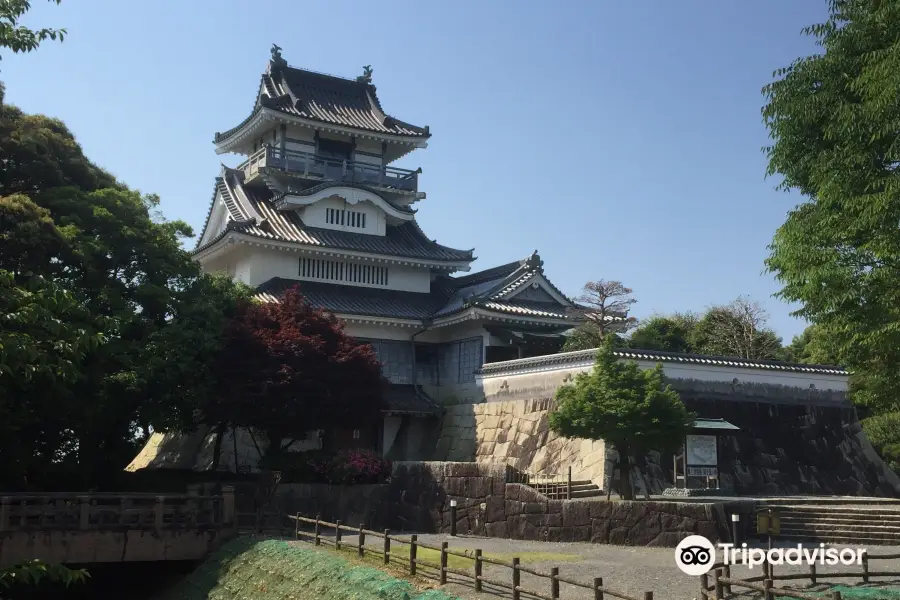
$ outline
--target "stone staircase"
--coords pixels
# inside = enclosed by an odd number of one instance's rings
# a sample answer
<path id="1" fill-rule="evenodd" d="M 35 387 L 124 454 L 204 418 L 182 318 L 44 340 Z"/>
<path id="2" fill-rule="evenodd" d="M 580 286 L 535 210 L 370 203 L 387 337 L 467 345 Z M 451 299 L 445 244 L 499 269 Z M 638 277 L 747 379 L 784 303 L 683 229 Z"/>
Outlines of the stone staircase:
<path id="1" fill-rule="evenodd" d="M 573 480 L 571 498 L 574 499 L 580 499 L 604 496 L 604 492 L 595 484 L 589 480 Z M 528 486 L 551 499 L 566 499 L 567 489 L 567 484 L 563 483 L 533 483 Z"/>
<path id="2" fill-rule="evenodd" d="M 775 539 L 789 541 L 810 541 L 867 545 L 900 545 L 900 505 L 894 504 L 873 505 L 855 504 L 793 504 L 787 505 L 766 503 L 765 507 L 772 508 L 780 516 L 781 532 Z"/>

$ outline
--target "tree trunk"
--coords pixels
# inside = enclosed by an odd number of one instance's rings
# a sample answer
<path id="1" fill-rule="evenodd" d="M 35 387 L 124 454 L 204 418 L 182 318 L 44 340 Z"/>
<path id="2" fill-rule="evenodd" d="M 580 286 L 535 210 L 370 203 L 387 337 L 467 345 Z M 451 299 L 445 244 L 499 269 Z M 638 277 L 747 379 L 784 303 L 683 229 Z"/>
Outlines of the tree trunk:
<path id="1" fill-rule="evenodd" d="M 225 426 L 222 422 L 215 427 L 215 440 L 213 452 L 212 471 L 214 473 L 218 471 L 220 463 L 223 433 Z"/>
<path id="2" fill-rule="evenodd" d="M 629 467 L 629 458 L 627 454 L 627 449 L 617 449 L 618 455 L 617 466 L 619 473 L 619 481 L 618 485 L 620 498 L 623 500 L 633 500 L 634 496 L 631 484 L 631 475 Z"/>

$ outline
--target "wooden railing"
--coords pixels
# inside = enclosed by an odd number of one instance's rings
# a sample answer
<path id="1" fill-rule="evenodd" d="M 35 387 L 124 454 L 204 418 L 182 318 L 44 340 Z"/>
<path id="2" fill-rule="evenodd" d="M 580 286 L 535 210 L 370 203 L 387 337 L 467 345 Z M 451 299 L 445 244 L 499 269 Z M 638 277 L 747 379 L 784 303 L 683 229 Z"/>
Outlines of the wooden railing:
<path id="1" fill-rule="evenodd" d="M 0 532 L 27 530 L 189 529 L 230 527 L 234 525 L 234 489 L 225 485 L 222 495 L 210 496 L 188 495 L 118 494 L 85 494 L 63 493 L 40 495 L 15 494 L 0 497 Z"/>
<path id="2" fill-rule="evenodd" d="M 506 473 L 506 482 L 525 485 L 533 488 L 551 499 L 572 499 L 572 466 L 568 467 L 567 472 L 563 474 L 535 473 L 507 466 Z"/>
<path id="3" fill-rule="evenodd" d="M 558 567 L 552 567 L 548 573 L 523 566 L 518 558 L 513 558 L 509 563 L 485 556 L 480 548 L 472 552 L 450 549 L 448 542 L 443 542 L 438 547 L 419 542 L 416 534 L 405 537 L 393 536 L 389 529 L 382 532 L 364 529 L 362 525 L 356 528 L 343 525 L 338 521 L 333 523 L 297 515 L 288 517 L 295 522 L 295 538 L 311 540 L 314 545 L 320 546 L 324 543 L 338 550 L 355 550 L 359 557 L 374 554 L 382 557 L 383 564 L 402 564 L 407 567 L 410 576 L 417 576 L 419 567 L 425 567 L 437 571 L 440 585 L 447 585 L 447 575 L 452 574 L 472 583 L 476 592 L 499 596 L 502 594 L 484 589 L 484 584 L 510 592 L 513 600 L 520 600 L 522 594 L 543 600 L 561 600 L 560 583 L 567 584 L 581 590 L 590 590 L 596 600 L 609 596 L 623 600 L 640 600 L 632 596 L 604 587 L 602 578 L 596 577 L 589 583 L 560 576 Z M 485 563 L 509 569 L 511 576 L 508 582 L 485 577 L 483 573 Z M 521 585 L 521 577 L 524 573 L 546 581 L 546 591 L 529 590 Z M 473 562 L 472 570 L 448 567 L 448 556 L 465 558 Z M 418 555 L 419 548 L 439 552 L 439 564 L 422 560 Z M 381 547 L 377 549 L 365 545 L 367 537 L 382 539 Z M 343 531 L 358 536 L 355 544 L 342 542 Z M 396 544 L 408 545 L 408 551 L 401 555 L 396 552 Z M 653 592 L 643 592 L 641 600 L 653 600 Z M 322 534 L 322 528 L 332 529 L 334 534 L 326 536 Z M 300 524 L 312 525 L 313 532 L 304 531 Z"/>
<path id="4" fill-rule="evenodd" d="M 761 575 L 739 579 L 731 577 L 730 566 L 719 563 L 714 564 L 710 574 L 700 575 L 700 598 L 722 600 L 732 596 L 734 588 L 745 589 L 761 592 L 767 600 L 773 600 L 778 597 L 793 598 L 800 600 L 822 600 L 822 596 L 797 590 L 774 587 L 775 581 L 784 581 L 809 579 L 813 586 L 819 581 L 840 578 L 861 578 L 863 583 L 870 583 L 870 577 L 900 577 L 900 571 L 871 571 L 868 563 L 873 560 L 893 560 L 900 559 L 900 553 L 871 554 L 865 551 L 862 557 L 861 571 L 819 572 L 814 563 L 809 564 L 809 573 L 791 573 L 779 575 L 774 574 L 774 566 L 767 561 L 763 563 L 763 571 Z M 841 600 L 840 592 L 831 592 L 832 600 Z"/>
<path id="5" fill-rule="evenodd" d="M 382 166 L 370 163 L 317 156 L 316 154 L 270 146 L 265 146 L 250 156 L 248 160 L 241 164 L 238 168 L 243 169 L 248 179 L 257 174 L 260 168 L 269 167 L 316 178 L 346 182 L 352 182 L 387 187 L 407 191 L 417 191 L 419 171 L 387 166 Z"/>

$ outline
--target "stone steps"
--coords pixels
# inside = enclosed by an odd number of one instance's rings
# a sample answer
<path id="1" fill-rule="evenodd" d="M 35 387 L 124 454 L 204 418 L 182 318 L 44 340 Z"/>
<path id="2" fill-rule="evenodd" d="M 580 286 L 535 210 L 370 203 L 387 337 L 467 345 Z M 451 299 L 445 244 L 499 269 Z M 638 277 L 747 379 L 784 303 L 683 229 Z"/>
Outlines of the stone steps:
<path id="1" fill-rule="evenodd" d="M 601 496 L 605 494 L 598 486 L 589 480 L 572 480 L 572 499 L 588 498 Z M 545 495 L 557 498 L 565 496 L 567 486 L 565 483 L 555 484 L 535 483 L 528 486 L 538 492 Z"/>
<path id="2" fill-rule="evenodd" d="M 775 538 L 787 540 L 813 540 L 821 542 L 852 544 L 900 545 L 900 507 L 888 505 L 877 506 L 865 505 L 786 505 L 769 505 L 780 516 L 781 532 Z"/>

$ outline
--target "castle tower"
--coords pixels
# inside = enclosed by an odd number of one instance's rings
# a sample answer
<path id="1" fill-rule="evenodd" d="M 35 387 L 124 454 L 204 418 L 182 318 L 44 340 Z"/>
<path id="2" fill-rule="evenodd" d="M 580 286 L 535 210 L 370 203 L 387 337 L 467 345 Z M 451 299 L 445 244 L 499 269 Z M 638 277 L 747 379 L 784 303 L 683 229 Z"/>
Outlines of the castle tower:
<path id="1" fill-rule="evenodd" d="M 415 204 L 427 196 L 419 187 L 420 171 L 391 166 L 397 159 L 426 146 L 431 131 L 387 115 L 379 101 L 369 68 L 352 80 L 288 66 L 276 45 L 260 82 L 253 110 L 236 126 L 214 136 L 216 153 L 238 153 L 246 158 L 235 169 L 224 167 L 216 180 L 207 220 L 194 255 L 206 272 L 221 271 L 257 289 L 260 300 L 276 302 L 280 293 L 296 284 L 311 303 L 342 318 L 350 335 L 373 345 L 390 385 L 383 423 L 371 432 L 344 432 L 342 443 L 377 447 L 390 458 L 419 459 L 445 402 L 478 402 L 481 398 L 475 379 L 476 371 L 486 362 L 555 352 L 576 321 L 573 304 L 544 275 L 542 262 L 536 251 L 526 259 L 460 277 L 454 274 L 471 270 L 473 251 L 450 248 L 428 238 L 417 224 Z"/>

